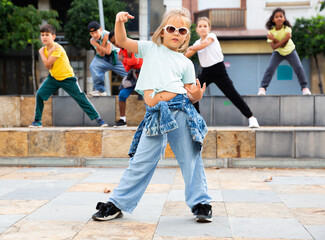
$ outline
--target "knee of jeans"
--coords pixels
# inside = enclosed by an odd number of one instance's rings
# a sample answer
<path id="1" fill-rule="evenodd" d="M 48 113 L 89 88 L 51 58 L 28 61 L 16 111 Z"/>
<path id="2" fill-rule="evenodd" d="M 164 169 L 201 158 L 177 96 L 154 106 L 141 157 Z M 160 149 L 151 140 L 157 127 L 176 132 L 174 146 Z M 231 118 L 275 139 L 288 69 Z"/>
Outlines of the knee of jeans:
<path id="1" fill-rule="evenodd" d="M 128 97 L 126 97 L 121 94 L 119 96 L 119 101 L 126 102 L 127 98 Z"/>

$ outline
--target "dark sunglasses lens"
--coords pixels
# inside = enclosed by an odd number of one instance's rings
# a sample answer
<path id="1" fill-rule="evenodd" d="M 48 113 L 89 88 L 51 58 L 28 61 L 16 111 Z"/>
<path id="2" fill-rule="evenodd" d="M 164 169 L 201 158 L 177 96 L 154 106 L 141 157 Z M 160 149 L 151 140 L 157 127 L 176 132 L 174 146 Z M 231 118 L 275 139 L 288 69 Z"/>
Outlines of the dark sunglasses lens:
<path id="1" fill-rule="evenodd" d="M 181 28 L 178 30 L 181 35 L 186 35 L 187 33 L 187 29 L 185 28 Z"/>
<path id="2" fill-rule="evenodd" d="M 166 29 L 168 33 L 172 33 L 175 32 L 176 28 L 175 30 L 175 27 L 171 26 L 168 26 Z"/>

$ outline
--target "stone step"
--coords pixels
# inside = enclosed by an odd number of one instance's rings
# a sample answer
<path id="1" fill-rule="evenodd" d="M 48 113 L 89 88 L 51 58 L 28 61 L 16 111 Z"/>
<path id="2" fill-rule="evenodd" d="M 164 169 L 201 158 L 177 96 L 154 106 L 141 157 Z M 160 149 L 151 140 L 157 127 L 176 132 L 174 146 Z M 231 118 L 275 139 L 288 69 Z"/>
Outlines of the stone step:
<path id="1" fill-rule="evenodd" d="M 0 128 L 0 165 L 62 166 L 110 166 L 127 165 L 129 158 L 127 153 L 137 127 L 115 128 L 85 127 L 44 127 L 35 129 L 31 128 Z M 226 167 L 303 167 L 309 168 L 318 167 L 325 167 L 325 127 L 262 127 L 258 129 L 251 129 L 247 127 L 209 127 L 202 152 L 205 166 Z M 169 145 L 166 149 L 164 160 L 160 165 L 164 166 L 173 166 L 177 165 L 174 155 Z"/>
<path id="2" fill-rule="evenodd" d="M 294 95 L 270 95 L 266 96 L 243 96 L 244 101 L 248 104 L 261 126 L 313 126 L 325 127 L 325 95 L 300 96 Z M 44 126 L 66 126 L 70 127 L 79 126 L 96 126 L 96 122 L 89 119 L 78 105 L 71 97 L 59 96 L 54 96 L 44 103 L 45 104 L 42 121 Z M 208 126 L 248 126 L 247 120 L 231 102 L 226 97 L 218 96 L 205 96 L 200 102 L 200 107 L 201 113 Z M 29 96 L 14 97 L 10 96 L 0 96 L 0 126 L 9 127 L 25 127 L 33 122 L 35 106 L 35 96 Z M 89 99 L 96 108 L 104 120 L 112 127 L 119 118 L 118 96 L 108 96 L 106 97 L 91 97 Z M 144 100 L 138 100 L 138 95 L 131 95 L 127 100 L 126 116 L 128 126 L 138 126 L 145 114 Z"/>

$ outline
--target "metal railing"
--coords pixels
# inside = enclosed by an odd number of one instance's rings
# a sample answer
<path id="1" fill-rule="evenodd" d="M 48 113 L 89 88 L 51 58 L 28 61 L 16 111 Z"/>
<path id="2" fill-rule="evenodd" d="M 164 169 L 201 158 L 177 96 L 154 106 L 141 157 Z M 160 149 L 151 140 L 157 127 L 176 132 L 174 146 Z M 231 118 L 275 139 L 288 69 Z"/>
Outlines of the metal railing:
<path id="1" fill-rule="evenodd" d="M 240 8 L 238 9 L 209 9 L 198 12 L 194 14 L 195 19 L 195 23 L 199 17 L 207 17 L 210 19 L 212 28 L 246 28 L 246 9 Z"/>

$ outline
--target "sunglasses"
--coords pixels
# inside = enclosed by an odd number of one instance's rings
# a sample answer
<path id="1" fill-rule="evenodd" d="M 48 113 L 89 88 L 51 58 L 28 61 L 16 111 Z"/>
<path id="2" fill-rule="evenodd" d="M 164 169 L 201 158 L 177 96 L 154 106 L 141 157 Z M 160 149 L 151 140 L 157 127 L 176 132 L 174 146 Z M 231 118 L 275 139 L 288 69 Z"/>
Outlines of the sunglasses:
<path id="1" fill-rule="evenodd" d="M 177 28 L 172 25 L 167 25 L 163 28 L 167 33 L 172 34 L 176 31 L 178 31 L 179 34 L 184 36 L 188 34 L 189 30 L 186 28 L 185 27 Z"/>

